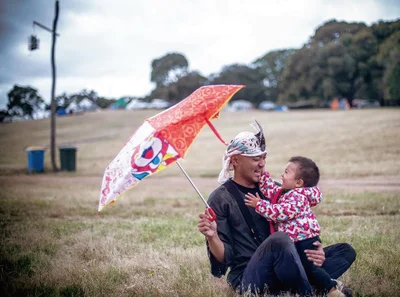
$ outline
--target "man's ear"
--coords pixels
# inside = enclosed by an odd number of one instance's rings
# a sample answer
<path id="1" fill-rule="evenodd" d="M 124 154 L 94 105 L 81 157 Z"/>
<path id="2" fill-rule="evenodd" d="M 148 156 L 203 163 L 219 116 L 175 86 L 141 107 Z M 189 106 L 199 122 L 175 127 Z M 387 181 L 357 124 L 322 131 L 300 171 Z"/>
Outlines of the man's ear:
<path id="1" fill-rule="evenodd" d="M 300 188 L 304 186 L 304 180 L 302 179 L 298 179 L 296 182 L 296 188 Z"/>
<path id="2" fill-rule="evenodd" d="M 238 166 L 238 157 L 240 156 L 236 155 L 234 155 L 231 157 L 231 161 L 232 165 L 236 166 L 237 164 Z"/>

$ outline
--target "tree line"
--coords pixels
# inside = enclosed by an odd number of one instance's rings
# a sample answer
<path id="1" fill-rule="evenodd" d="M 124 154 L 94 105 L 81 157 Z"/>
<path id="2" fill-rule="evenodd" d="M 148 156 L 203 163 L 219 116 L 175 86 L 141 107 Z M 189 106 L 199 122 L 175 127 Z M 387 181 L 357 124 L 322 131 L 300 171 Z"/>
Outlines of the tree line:
<path id="1" fill-rule="evenodd" d="M 400 20 L 389 22 L 381 21 L 370 26 L 363 23 L 350 23 L 331 20 L 318 27 L 308 42 L 301 49 L 284 49 L 272 51 L 256 59 L 248 65 L 242 64 L 233 64 L 223 67 L 221 72 L 205 77 L 196 71 L 189 71 L 189 63 L 185 56 L 179 53 L 171 53 L 152 61 L 151 81 L 155 83 L 156 87 L 145 99 L 158 97 L 174 102 L 184 98 L 197 88 L 207 84 L 243 84 L 248 86 L 236 94 L 232 100 L 243 98 L 257 105 L 263 101 L 270 101 L 281 104 L 293 105 L 298 104 L 310 104 L 316 106 L 322 106 L 327 104 L 335 97 L 346 98 L 351 106 L 355 98 L 379 101 L 381 105 L 399 105 L 400 95 Z"/>
<path id="2" fill-rule="evenodd" d="M 188 59 L 181 53 L 169 53 L 152 61 L 150 80 L 156 87 L 146 96 L 140 99 L 148 101 L 154 98 L 161 98 L 173 103 L 179 102 L 201 86 L 213 84 L 242 84 L 247 86 L 234 96 L 231 100 L 245 99 L 257 105 L 263 101 L 271 101 L 279 104 L 294 105 L 308 104 L 316 107 L 326 105 L 335 97 L 346 98 L 351 106 L 354 99 L 378 100 L 382 106 L 389 105 L 400 105 L 400 20 L 392 21 L 380 21 L 369 26 L 363 23 L 330 20 L 317 28 L 313 36 L 299 49 L 281 49 L 268 52 L 247 65 L 237 63 L 224 66 L 220 72 L 211 74 L 207 77 L 194 70 L 190 70 Z M 15 86 L 8 94 L 7 110 L 0 110 L 0 117 L 9 116 L 25 116 L 32 117 L 35 109 L 48 107 L 35 89 L 29 86 Z M 84 90 L 75 94 L 64 94 L 57 96 L 57 108 L 67 107 L 71 102 L 78 102 L 84 98 L 88 98 L 102 108 L 107 108 L 117 100 L 100 96 L 94 91 Z"/>

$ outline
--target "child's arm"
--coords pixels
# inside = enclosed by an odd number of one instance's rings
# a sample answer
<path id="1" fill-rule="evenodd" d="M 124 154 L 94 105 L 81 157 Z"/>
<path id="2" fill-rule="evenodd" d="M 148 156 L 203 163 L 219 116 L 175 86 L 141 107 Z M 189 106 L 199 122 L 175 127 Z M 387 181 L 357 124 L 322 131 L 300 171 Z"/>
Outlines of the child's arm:
<path id="1" fill-rule="evenodd" d="M 269 172 L 265 171 L 261 176 L 259 184 L 259 187 L 261 191 L 266 198 L 270 200 L 280 188 L 281 187 L 277 186 L 270 176 Z"/>
<path id="2" fill-rule="evenodd" d="M 287 195 L 289 195 L 284 203 L 271 204 L 270 202 L 265 200 L 259 199 L 256 204 L 255 211 L 261 215 L 268 220 L 276 222 L 279 221 L 287 221 L 292 219 L 298 216 L 302 213 L 303 207 L 307 199 L 305 196 L 298 193 L 294 191 L 290 191 Z M 245 201 L 246 205 L 252 206 L 256 197 L 251 194 L 245 195 L 247 199 Z"/>
<path id="3" fill-rule="evenodd" d="M 296 188 L 295 191 L 302 195 L 306 196 L 307 200 L 311 207 L 313 207 L 320 203 L 322 200 L 323 199 L 322 194 L 319 188 L 317 187 L 306 187 L 302 188 Z"/>

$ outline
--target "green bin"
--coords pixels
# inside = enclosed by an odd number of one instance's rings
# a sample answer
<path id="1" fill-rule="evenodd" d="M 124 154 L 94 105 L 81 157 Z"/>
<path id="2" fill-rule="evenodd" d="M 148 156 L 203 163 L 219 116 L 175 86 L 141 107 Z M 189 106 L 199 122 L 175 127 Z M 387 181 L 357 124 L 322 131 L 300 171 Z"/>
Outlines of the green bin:
<path id="1" fill-rule="evenodd" d="M 76 171 L 76 152 L 77 148 L 76 147 L 66 146 L 62 146 L 64 147 L 59 147 L 61 170 L 68 171 Z"/>

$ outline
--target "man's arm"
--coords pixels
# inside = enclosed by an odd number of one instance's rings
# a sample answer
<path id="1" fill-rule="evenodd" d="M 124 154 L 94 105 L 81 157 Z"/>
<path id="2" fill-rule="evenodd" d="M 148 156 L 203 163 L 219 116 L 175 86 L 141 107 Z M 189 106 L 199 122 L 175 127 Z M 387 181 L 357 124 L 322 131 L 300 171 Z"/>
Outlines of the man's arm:
<path id="1" fill-rule="evenodd" d="M 220 239 L 217 232 L 217 226 L 215 221 L 211 222 L 210 222 L 208 218 L 209 218 L 208 214 L 201 214 L 199 215 L 200 219 L 198 223 L 198 230 L 206 237 L 210 251 L 216 259 L 217 260 L 221 263 L 225 263 L 225 250 L 224 245 Z"/>

